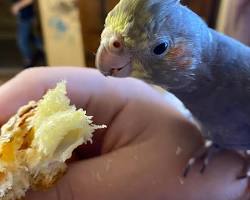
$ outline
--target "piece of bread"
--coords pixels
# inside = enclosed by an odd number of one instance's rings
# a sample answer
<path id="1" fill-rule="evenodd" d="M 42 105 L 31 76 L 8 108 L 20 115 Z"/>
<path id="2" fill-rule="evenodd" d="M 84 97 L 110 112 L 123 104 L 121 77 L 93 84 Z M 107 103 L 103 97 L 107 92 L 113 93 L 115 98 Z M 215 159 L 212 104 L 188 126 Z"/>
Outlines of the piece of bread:
<path id="1" fill-rule="evenodd" d="M 45 189 L 53 186 L 56 182 L 66 171 L 66 166 L 65 161 L 71 157 L 73 150 L 84 143 L 91 141 L 92 133 L 97 129 L 106 127 L 92 124 L 91 117 L 86 116 L 86 112 L 81 109 L 77 110 L 75 106 L 70 106 L 70 101 L 66 95 L 66 82 L 60 82 L 54 90 L 49 90 L 41 100 L 37 102 L 32 101 L 27 105 L 20 108 L 15 116 L 14 116 L 1 128 L 0 143 L 0 200 L 15 200 L 23 198 L 28 189 Z"/>

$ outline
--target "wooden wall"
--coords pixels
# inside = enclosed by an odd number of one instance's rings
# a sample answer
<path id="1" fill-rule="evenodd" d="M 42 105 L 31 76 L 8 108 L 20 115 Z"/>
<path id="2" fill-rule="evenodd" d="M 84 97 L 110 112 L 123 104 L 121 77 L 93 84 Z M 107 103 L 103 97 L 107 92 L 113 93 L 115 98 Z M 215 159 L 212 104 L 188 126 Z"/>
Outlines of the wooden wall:
<path id="1" fill-rule="evenodd" d="M 48 65 L 55 66 L 63 65 L 74 66 L 85 66 L 85 59 L 81 29 L 81 24 L 79 18 L 79 9 L 75 5 L 74 0 L 52 0 L 54 1 L 46 0 L 39 0 L 39 9 L 41 18 L 45 49 Z"/>
<path id="2" fill-rule="evenodd" d="M 196 13 L 204 19 L 211 28 L 215 28 L 216 26 L 216 22 L 220 6 L 220 1 L 222 0 L 182 0 L 182 3 L 190 8 Z"/>
<path id="3" fill-rule="evenodd" d="M 107 13 L 120 1 L 118 0 L 90 0 L 92 1 L 86 0 L 80 0 L 79 2 L 80 12 L 80 16 L 82 27 L 83 40 L 85 45 L 85 50 L 86 60 L 87 66 L 92 66 L 93 68 L 94 64 L 95 54 L 99 45 L 100 39 L 100 35 L 104 27 L 104 23 Z"/>

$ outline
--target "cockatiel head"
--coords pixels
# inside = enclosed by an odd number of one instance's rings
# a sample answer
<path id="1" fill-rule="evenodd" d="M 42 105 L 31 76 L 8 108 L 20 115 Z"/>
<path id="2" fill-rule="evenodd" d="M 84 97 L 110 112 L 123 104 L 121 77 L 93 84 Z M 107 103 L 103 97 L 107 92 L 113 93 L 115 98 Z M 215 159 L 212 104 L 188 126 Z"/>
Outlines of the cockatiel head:
<path id="1" fill-rule="evenodd" d="M 203 49 L 208 42 L 206 37 L 209 33 L 208 29 L 204 22 L 195 14 L 187 8 L 181 5 L 179 0 L 121 0 L 113 10 L 107 16 L 104 29 L 101 38 L 101 43 L 96 56 L 96 65 L 103 74 L 121 77 L 127 77 L 135 67 L 141 66 L 145 72 L 148 79 L 153 80 L 153 82 L 161 85 L 163 84 L 170 88 L 180 88 L 187 85 L 193 80 L 198 68 L 197 66 L 202 62 L 203 56 Z"/>

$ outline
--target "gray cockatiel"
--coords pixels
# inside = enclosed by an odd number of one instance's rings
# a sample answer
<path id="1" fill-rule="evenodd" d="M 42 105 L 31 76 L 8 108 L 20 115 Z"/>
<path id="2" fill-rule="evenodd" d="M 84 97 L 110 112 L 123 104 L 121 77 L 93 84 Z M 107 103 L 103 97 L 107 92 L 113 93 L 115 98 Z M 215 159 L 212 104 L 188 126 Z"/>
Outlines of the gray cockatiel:
<path id="1" fill-rule="evenodd" d="M 201 123 L 204 130 L 204 136 L 212 141 L 218 146 L 225 149 L 246 150 L 250 150 L 250 48 L 238 42 L 207 27 L 203 20 L 186 7 L 180 4 L 179 0 L 121 0 L 117 6 L 110 12 L 106 19 L 105 28 L 101 37 L 101 43 L 96 58 L 96 65 L 103 74 L 121 77 L 128 76 L 135 67 L 143 67 L 146 79 L 167 89 L 178 97 Z M 211 147 L 211 143 L 207 142 L 207 147 Z"/>

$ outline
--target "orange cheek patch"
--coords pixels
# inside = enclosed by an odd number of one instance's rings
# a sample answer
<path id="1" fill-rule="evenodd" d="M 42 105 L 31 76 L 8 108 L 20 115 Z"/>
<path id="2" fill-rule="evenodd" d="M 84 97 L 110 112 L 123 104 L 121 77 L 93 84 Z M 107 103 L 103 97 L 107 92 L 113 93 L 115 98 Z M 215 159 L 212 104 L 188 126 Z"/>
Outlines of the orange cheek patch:
<path id="1" fill-rule="evenodd" d="M 167 55 L 167 58 L 170 59 L 174 59 L 184 56 L 185 53 L 183 52 L 185 52 L 184 47 L 184 45 L 180 45 L 182 46 L 178 46 L 171 49 L 170 50 Z"/>
<path id="2" fill-rule="evenodd" d="M 193 60 L 191 52 L 188 51 L 185 45 L 186 44 L 179 44 L 173 48 L 172 47 L 168 53 L 167 52 L 166 59 L 169 61 L 175 63 L 175 65 L 176 65 L 181 68 L 187 68 L 191 66 L 193 62 Z"/>
<path id="3" fill-rule="evenodd" d="M 191 59 L 184 59 L 186 60 L 181 60 L 178 62 L 177 60 L 177 65 L 182 68 L 186 68 L 190 67 L 193 63 L 193 60 Z"/>

